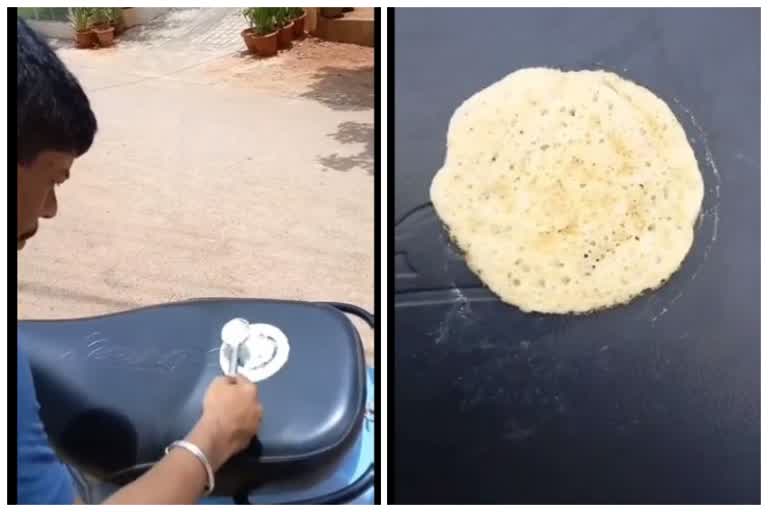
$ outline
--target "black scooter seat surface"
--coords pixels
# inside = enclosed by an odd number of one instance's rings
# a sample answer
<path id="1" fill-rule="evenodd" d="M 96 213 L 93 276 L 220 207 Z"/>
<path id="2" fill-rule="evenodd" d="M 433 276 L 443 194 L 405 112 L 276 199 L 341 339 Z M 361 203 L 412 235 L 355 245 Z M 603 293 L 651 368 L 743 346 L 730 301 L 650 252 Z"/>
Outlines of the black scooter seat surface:
<path id="1" fill-rule="evenodd" d="M 201 416 L 204 395 L 211 381 L 222 374 L 219 359 L 221 326 L 237 316 L 254 323 L 268 323 L 284 331 L 292 349 L 287 363 L 277 374 L 258 385 L 266 416 L 259 439 L 233 461 L 239 468 L 292 463 L 311 464 L 345 445 L 359 426 L 365 407 L 365 363 L 359 335 L 347 317 L 335 308 L 320 304 L 263 300 L 211 299 L 158 306 L 93 318 L 58 321 L 23 321 L 18 324 L 19 348 L 28 354 L 41 406 L 41 414 L 52 443 L 64 458 L 80 469 L 103 478 L 154 463 L 162 457 L 166 445 L 185 436 Z"/>

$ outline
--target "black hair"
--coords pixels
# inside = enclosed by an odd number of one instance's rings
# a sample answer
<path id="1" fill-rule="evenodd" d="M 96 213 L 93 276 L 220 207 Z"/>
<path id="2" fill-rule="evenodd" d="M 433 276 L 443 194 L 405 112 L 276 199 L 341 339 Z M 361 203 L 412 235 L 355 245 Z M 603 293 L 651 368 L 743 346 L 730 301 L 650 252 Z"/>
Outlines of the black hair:
<path id="1" fill-rule="evenodd" d="M 21 19 L 17 18 L 17 163 L 24 164 L 33 162 L 42 151 L 56 151 L 70 153 L 77 157 L 85 153 L 91 147 L 97 128 L 97 123 L 88 98 L 77 80 L 68 70 L 48 44 Z"/>

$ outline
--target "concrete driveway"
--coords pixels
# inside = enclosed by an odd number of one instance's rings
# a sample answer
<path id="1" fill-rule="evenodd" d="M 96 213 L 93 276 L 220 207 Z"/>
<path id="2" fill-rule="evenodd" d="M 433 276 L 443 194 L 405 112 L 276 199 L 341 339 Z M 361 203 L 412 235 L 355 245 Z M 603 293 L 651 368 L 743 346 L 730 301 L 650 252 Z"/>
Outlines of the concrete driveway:
<path id="1" fill-rule="evenodd" d="M 373 309 L 373 50 L 308 39 L 276 58 L 258 61 L 244 54 L 239 34 L 245 23 L 233 9 L 177 9 L 145 28 L 129 31 L 113 49 L 76 50 L 61 42 L 58 53 L 82 82 L 91 99 L 101 127 L 92 150 L 75 163 L 70 181 L 59 189 L 60 212 L 55 220 L 43 222 L 39 233 L 19 255 L 19 309 L 21 318 L 63 318 L 85 316 L 198 297 L 255 297 L 285 299 L 346 301 Z M 370 358 L 373 335 L 362 328 Z"/>

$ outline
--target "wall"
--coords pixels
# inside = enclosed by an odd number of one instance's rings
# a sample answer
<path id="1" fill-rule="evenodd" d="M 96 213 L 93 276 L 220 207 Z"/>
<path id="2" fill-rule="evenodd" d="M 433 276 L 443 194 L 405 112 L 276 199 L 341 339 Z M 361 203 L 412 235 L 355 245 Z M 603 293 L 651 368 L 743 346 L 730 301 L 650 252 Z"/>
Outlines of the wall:
<path id="1" fill-rule="evenodd" d="M 55 38 L 68 39 L 74 36 L 72 29 L 69 22 L 57 21 L 43 21 L 25 18 L 25 21 L 37 32 L 46 36 Z M 123 11 L 123 16 L 126 26 L 129 27 L 146 23 L 171 9 L 169 8 L 131 8 Z"/>
<path id="2" fill-rule="evenodd" d="M 72 28 L 68 22 L 48 21 L 41 21 L 29 19 L 24 19 L 32 29 L 39 33 L 49 37 L 55 38 L 68 39 L 73 37 L 73 32 Z"/>
<path id="3" fill-rule="evenodd" d="M 127 27 L 131 27 L 133 26 L 147 23 L 158 16 L 170 10 L 170 8 L 131 8 L 124 11 L 123 16 Z"/>

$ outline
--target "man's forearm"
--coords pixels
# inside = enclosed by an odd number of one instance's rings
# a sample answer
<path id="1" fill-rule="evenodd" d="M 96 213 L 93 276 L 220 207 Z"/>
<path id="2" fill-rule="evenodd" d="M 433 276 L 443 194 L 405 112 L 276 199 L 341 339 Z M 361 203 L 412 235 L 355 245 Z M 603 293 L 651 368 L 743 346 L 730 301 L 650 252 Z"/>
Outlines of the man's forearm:
<path id="1" fill-rule="evenodd" d="M 116 505 L 123 504 L 141 504 L 152 505 L 175 504 L 197 504 L 204 494 L 207 483 L 207 473 L 200 461 L 191 453 L 183 449 L 178 448 L 171 451 L 166 457 L 140 478 L 125 487 L 106 500 L 104 504 Z M 198 427 L 186 438 L 201 449 L 209 457 L 215 471 L 224 462 L 217 459 L 216 450 L 211 443 L 212 438 L 210 433 Z"/>
<path id="2" fill-rule="evenodd" d="M 173 451 L 144 475 L 109 498 L 104 504 L 116 505 L 123 504 L 143 504 L 152 505 L 175 504 L 197 504 L 203 495 L 207 480 L 206 472 L 200 462 L 190 453 L 178 449 Z"/>

